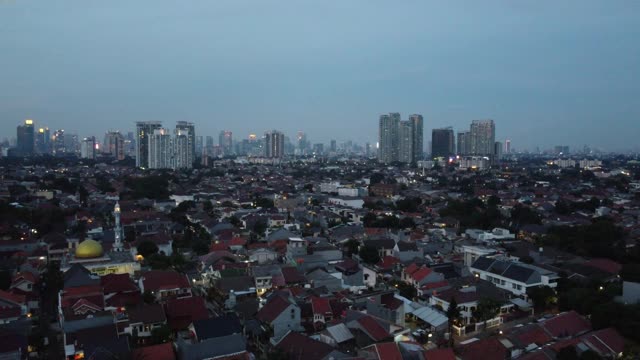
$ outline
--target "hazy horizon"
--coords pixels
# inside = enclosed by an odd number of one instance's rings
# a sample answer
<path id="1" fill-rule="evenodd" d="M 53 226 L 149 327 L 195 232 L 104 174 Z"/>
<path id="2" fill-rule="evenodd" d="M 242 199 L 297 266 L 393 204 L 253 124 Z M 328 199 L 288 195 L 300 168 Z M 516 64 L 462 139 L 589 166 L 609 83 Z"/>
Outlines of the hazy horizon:
<path id="1" fill-rule="evenodd" d="M 415 112 L 425 116 L 425 145 L 429 142 L 432 128 L 451 126 L 457 131 L 467 129 L 472 120 L 490 118 L 496 122 L 496 141 L 510 139 L 517 150 L 562 145 L 580 148 L 585 144 L 608 150 L 639 149 L 640 122 L 640 2 L 624 0 L 613 2 L 567 0 L 563 2 L 462 1 L 457 3 L 410 0 L 399 2 L 353 0 L 349 1 L 195 1 L 143 0 L 133 3 L 122 0 L 107 2 L 70 0 L 60 3 L 17 0 L 0 2 L 0 138 L 16 137 L 16 127 L 26 118 L 53 129 L 61 128 L 81 136 L 95 135 L 101 140 L 106 130 L 134 131 L 136 121 L 162 121 L 165 127 L 173 128 L 178 120 L 195 122 L 197 135 L 216 137 L 221 130 L 232 130 L 236 140 L 277 128 L 293 139 L 297 131 L 304 131 L 312 143 L 349 140 L 376 143 L 379 114 L 401 112 L 403 120 Z"/>

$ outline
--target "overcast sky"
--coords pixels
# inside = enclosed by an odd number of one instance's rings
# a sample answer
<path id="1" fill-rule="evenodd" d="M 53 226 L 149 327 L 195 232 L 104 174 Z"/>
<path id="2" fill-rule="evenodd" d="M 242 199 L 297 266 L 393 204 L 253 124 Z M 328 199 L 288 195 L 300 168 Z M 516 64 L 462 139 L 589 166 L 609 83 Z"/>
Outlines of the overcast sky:
<path id="1" fill-rule="evenodd" d="M 157 120 L 172 128 L 178 120 L 194 121 L 198 135 L 215 135 L 225 128 L 233 131 L 236 139 L 275 128 L 293 137 L 296 131 L 305 131 L 312 143 L 333 140 L 377 141 L 377 119 L 381 113 L 400 112 L 404 120 L 412 113 L 422 113 L 425 119 L 425 146 L 434 127 L 452 126 L 457 130 L 467 128 L 471 120 L 490 118 L 496 121 L 498 141 L 510 138 L 517 149 L 567 144 L 576 147 L 588 144 L 606 149 L 638 148 L 640 133 L 640 0 L 457 1 L 297 0 L 251 1 L 235 0 L 62 0 L 0 0 L 0 138 L 15 136 L 16 128 L 24 118 L 33 118 L 37 124 L 101 138 L 106 130 L 133 131 L 135 121 Z"/>

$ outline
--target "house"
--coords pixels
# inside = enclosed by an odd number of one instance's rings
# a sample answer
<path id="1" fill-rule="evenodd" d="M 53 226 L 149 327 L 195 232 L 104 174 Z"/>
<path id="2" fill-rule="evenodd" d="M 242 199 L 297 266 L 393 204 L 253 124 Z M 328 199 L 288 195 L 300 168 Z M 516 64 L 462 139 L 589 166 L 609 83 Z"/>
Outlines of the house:
<path id="1" fill-rule="evenodd" d="M 132 352 L 131 360 L 147 360 L 151 359 L 156 360 L 176 360 L 176 355 L 174 351 L 173 347 L 171 343 L 147 346 L 135 349 Z"/>
<path id="2" fill-rule="evenodd" d="M 418 248 L 416 242 L 404 241 L 398 241 L 394 248 L 394 257 L 398 258 L 402 263 L 406 263 L 412 261 L 417 258 L 418 259 L 424 259 L 424 254 L 423 250 Z"/>
<path id="3" fill-rule="evenodd" d="M 405 326 L 405 319 L 404 302 L 401 300 L 395 297 L 395 291 L 389 291 L 370 296 L 366 304 L 367 313 L 390 322 L 401 326 Z"/>
<path id="4" fill-rule="evenodd" d="M 267 325 L 272 329 L 273 337 L 275 339 L 279 339 L 290 331 L 302 331 L 301 320 L 301 311 L 299 306 L 291 299 L 279 295 L 275 295 L 267 301 L 267 303 L 256 313 L 256 319 Z"/>
<path id="5" fill-rule="evenodd" d="M 324 324 L 330 322 L 333 318 L 333 314 L 330 303 L 329 299 L 325 298 L 321 298 L 314 295 L 311 299 L 311 306 L 313 314 L 313 324 L 320 323 Z"/>
<path id="6" fill-rule="evenodd" d="M 288 358 L 295 359 L 323 360 L 332 358 L 330 355 L 335 351 L 333 347 L 325 343 L 308 337 L 295 332 L 290 331 L 275 343 L 275 348 L 284 352 Z"/>
<path id="7" fill-rule="evenodd" d="M 139 281 L 139 286 L 142 293 L 149 292 L 153 295 L 158 302 L 165 302 L 170 299 L 177 298 L 192 297 L 192 292 L 191 285 L 186 275 L 173 271 L 154 270 L 143 273 Z"/>
<path id="8" fill-rule="evenodd" d="M 371 247 L 377 249 L 379 254 L 380 258 L 384 258 L 386 256 L 394 256 L 394 250 L 396 247 L 396 243 L 393 239 L 387 238 L 380 239 L 375 239 L 363 240 L 363 247 Z"/>
<path id="9" fill-rule="evenodd" d="M 540 325 L 549 335 L 555 339 L 570 337 L 574 337 L 585 333 L 591 330 L 591 322 L 574 311 L 569 311 L 557 315 L 552 318 L 541 321 Z"/>
<path id="10" fill-rule="evenodd" d="M 19 295 L 11 293 L 6 291 L 0 290 L 0 324 L 6 324 L 17 320 L 27 315 L 28 311 L 27 301 L 25 295 Z"/>
<path id="11" fill-rule="evenodd" d="M 201 342 L 208 339 L 224 337 L 236 334 L 243 334 L 242 326 L 238 317 L 233 314 L 229 314 L 213 318 L 202 319 L 194 322 L 189 326 L 189 329 L 193 334 L 195 342 Z"/>
<path id="12" fill-rule="evenodd" d="M 342 280 L 337 277 L 330 274 L 324 268 L 318 268 L 306 274 L 306 278 L 311 285 L 312 288 L 326 287 L 329 291 L 333 291 L 333 292 L 342 290 Z"/>
<path id="13" fill-rule="evenodd" d="M 130 306 L 136 306 L 142 302 L 142 296 L 138 287 L 128 274 L 109 274 L 100 278 L 100 282 L 105 296 L 105 306 L 112 309 Z"/>
<path id="14" fill-rule="evenodd" d="M 249 251 L 249 261 L 253 263 L 264 264 L 273 262 L 277 260 L 279 256 L 278 253 L 270 249 L 264 248 L 256 248 L 258 249 L 253 249 Z"/>
<path id="15" fill-rule="evenodd" d="M 191 324 L 199 320 L 207 319 L 209 315 L 204 298 L 197 296 L 192 296 L 192 297 L 169 299 L 165 306 L 165 311 L 169 327 L 174 331 L 186 330 L 189 326 Z"/>
<path id="16" fill-rule="evenodd" d="M 178 358 L 182 360 L 250 360 L 251 357 L 247 350 L 246 340 L 242 334 L 234 334 L 227 336 L 207 339 L 201 342 L 193 344 L 188 344 L 181 339 L 177 342 L 178 352 Z"/>
<path id="17" fill-rule="evenodd" d="M 129 324 L 125 330 L 125 332 L 139 338 L 150 337 L 152 333 L 152 330 L 160 327 L 166 325 L 167 321 L 163 306 L 159 304 L 146 304 L 138 307 L 127 309 Z"/>
<path id="18" fill-rule="evenodd" d="M 424 265 L 420 266 L 415 263 L 413 263 L 403 270 L 402 276 L 402 280 L 407 283 L 414 286 L 416 289 L 420 289 L 422 285 L 430 283 L 440 282 L 444 280 L 444 276 L 441 274 Z"/>
<path id="19" fill-rule="evenodd" d="M 491 282 L 497 287 L 510 292 L 517 296 L 526 297 L 528 288 L 543 286 L 556 287 L 559 276 L 557 273 L 532 265 L 493 258 L 483 256 L 478 258 L 470 267 L 470 271 L 476 276 L 483 280 Z"/>
<path id="20" fill-rule="evenodd" d="M 25 271 L 21 271 L 23 272 L 15 273 L 8 291 L 14 294 L 24 296 L 27 303 L 27 308 L 31 313 L 39 308 L 40 298 L 40 293 L 38 287 L 36 286 L 38 282 L 38 277 L 31 272 Z"/>

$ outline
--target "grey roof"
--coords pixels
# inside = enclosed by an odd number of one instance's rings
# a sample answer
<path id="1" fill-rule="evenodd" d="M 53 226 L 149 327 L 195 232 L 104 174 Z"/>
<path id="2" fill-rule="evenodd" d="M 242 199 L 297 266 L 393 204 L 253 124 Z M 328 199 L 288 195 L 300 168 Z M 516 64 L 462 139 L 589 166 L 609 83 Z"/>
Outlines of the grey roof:
<path id="1" fill-rule="evenodd" d="M 95 278 L 91 275 L 90 271 L 83 266 L 79 264 L 73 264 L 63 275 L 64 288 L 81 287 L 81 286 L 96 285 L 100 284 L 100 278 Z"/>
<path id="2" fill-rule="evenodd" d="M 394 248 L 396 243 L 393 239 L 387 238 L 383 238 L 385 239 L 381 239 L 367 240 L 363 241 L 364 246 L 370 246 L 379 249 L 383 248 L 384 249 L 392 249 Z"/>
<path id="3" fill-rule="evenodd" d="M 202 341 L 206 339 L 224 337 L 229 335 L 242 333 L 242 327 L 237 316 L 232 314 L 220 316 L 220 317 L 204 319 L 196 321 L 193 324 L 198 340 Z"/>
<path id="4" fill-rule="evenodd" d="M 267 236 L 266 240 L 269 242 L 278 240 L 287 239 L 292 237 L 296 237 L 299 236 L 285 229 L 282 228 L 275 231 Z"/>
<path id="5" fill-rule="evenodd" d="M 339 323 L 339 324 L 325 328 L 327 332 L 337 343 L 341 343 L 349 340 L 354 339 L 354 336 L 344 323 Z"/>
<path id="6" fill-rule="evenodd" d="M 416 309 L 412 311 L 412 314 L 432 326 L 436 327 L 440 327 L 448 322 L 447 316 L 443 313 L 430 306 L 425 306 Z"/>
<path id="7" fill-rule="evenodd" d="M 244 336 L 241 334 L 234 334 L 227 336 L 208 339 L 196 344 L 191 345 L 183 342 L 178 342 L 178 348 L 179 358 L 183 360 L 198 360 L 240 353 L 246 350 L 246 344 Z"/>
<path id="8" fill-rule="evenodd" d="M 541 281 L 541 273 L 534 267 L 525 264 L 521 264 L 484 257 L 480 257 L 472 264 L 471 268 L 487 271 L 516 281 L 528 284 L 534 284 Z"/>

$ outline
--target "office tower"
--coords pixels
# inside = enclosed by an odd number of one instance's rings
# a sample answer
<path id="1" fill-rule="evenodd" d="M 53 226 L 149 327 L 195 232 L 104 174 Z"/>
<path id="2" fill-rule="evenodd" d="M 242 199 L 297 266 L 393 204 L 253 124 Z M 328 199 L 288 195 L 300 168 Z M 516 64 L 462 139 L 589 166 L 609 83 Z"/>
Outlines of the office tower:
<path id="1" fill-rule="evenodd" d="M 398 161 L 405 163 L 412 163 L 413 159 L 413 151 L 414 141 L 413 126 L 411 122 L 405 121 L 401 121 L 399 126 L 398 135 L 399 133 L 398 148 Z"/>
<path id="2" fill-rule="evenodd" d="M 284 155 L 284 134 L 278 131 L 274 130 L 265 134 L 265 156 L 269 158 L 282 158 Z"/>
<path id="3" fill-rule="evenodd" d="M 448 128 L 434 129 L 432 131 L 432 139 L 431 158 L 447 158 L 455 154 L 454 133 L 452 127 L 446 127 Z"/>
<path id="4" fill-rule="evenodd" d="M 95 159 L 96 157 L 96 140 L 94 136 L 90 136 L 92 137 L 86 137 L 82 140 L 81 145 L 81 158 L 86 159 Z"/>
<path id="5" fill-rule="evenodd" d="M 148 160 L 146 168 L 153 169 L 172 169 L 174 166 L 174 146 L 172 137 L 169 129 L 161 128 L 154 128 L 152 132 L 144 135 L 147 141 Z"/>
<path id="6" fill-rule="evenodd" d="M 400 113 L 391 113 L 387 115 L 381 115 L 379 119 L 379 152 L 378 157 L 380 162 L 387 163 L 398 161 L 399 157 L 399 133 Z"/>
<path id="7" fill-rule="evenodd" d="M 504 149 L 504 153 L 506 154 L 510 154 L 511 152 L 511 140 L 507 139 L 505 142 Z"/>
<path id="8" fill-rule="evenodd" d="M 65 142 L 65 132 L 63 129 L 59 129 L 54 132 L 53 141 L 53 151 L 56 156 L 64 156 L 66 151 Z"/>
<path id="9" fill-rule="evenodd" d="M 149 139 L 154 132 L 156 130 L 161 128 L 161 122 L 148 121 L 146 122 L 136 122 L 136 166 L 142 168 L 149 168 Z"/>
<path id="10" fill-rule="evenodd" d="M 300 155 L 304 155 L 307 153 L 308 145 L 307 138 L 305 133 L 301 131 L 299 131 L 296 137 L 297 143 L 296 145 L 297 151 Z"/>
<path id="11" fill-rule="evenodd" d="M 457 154 L 463 156 L 470 155 L 471 153 L 471 133 L 468 131 L 459 131 L 457 135 Z"/>
<path id="12" fill-rule="evenodd" d="M 365 146 L 365 155 L 366 157 L 370 157 L 371 153 L 371 145 L 368 141 Z"/>
<path id="13" fill-rule="evenodd" d="M 65 134 L 64 140 L 65 154 L 67 155 L 78 156 L 80 153 L 80 142 L 79 138 L 77 134 Z"/>
<path id="14" fill-rule="evenodd" d="M 17 126 L 17 150 L 20 156 L 29 156 L 34 155 L 35 151 L 35 136 L 34 129 L 33 120 L 25 120 L 23 125 Z"/>
<path id="15" fill-rule="evenodd" d="M 195 139 L 195 149 L 194 158 L 200 156 L 202 156 L 204 149 L 204 147 L 203 136 L 196 136 Z"/>
<path id="16" fill-rule="evenodd" d="M 39 128 L 35 140 L 35 151 L 40 154 L 50 154 L 51 150 L 51 136 L 49 128 Z"/>
<path id="17" fill-rule="evenodd" d="M 318 144 L 314 144 L 313 149 L 313 154 L 316 155 L 323 155 L 324 153 L 324 144 L 320 143 L 316 143 Z"/>
<path id="18" fill-rule="evenodd" d="M 226 131 L 221 131 L 219 134 L 219 145 L 224 155 L 225 156 L 229 156 L 233 154 L 233 136 L 231 131 L 225 130 Z"/>
<path id="19" fill-rule="evenodd" d="M 495 125 L 493 120 L 487 119 L 489 120 L 472 120 L 470 131 L 471 145 L 471 155 L 486 156 L 492 157 L 494 155 L 495 137 Z"/>
<path id="20" fill-rule="evenodd" d="M 214 146 L 214 140 L 213 136 L 206 136 L 205 141 L 206 147 L 209 148 Z"/>
<path id="21" fill-rule="evenodd" d="M 108 131 L 105 135 L 104 142 L 102 148 L 102 152 L 112 157 L 117 160 L 124 160 L 125 156 L 125 138 L 120 132 L 116 131 Z"/>
<path id="22" fill-rule="evenodd" d="M 409 116 L 409 121 L 412 125 L 413 140 L 412 141 L 412 163 L 423 159 L 423 152 L 424 150 L 423 146 L 424 129 L 423 120 L 423 116 L 419 114 L 414 114 Z"/>
<path id="23" fill-rule="evenodd" d="M 330 152 L 332 153 L 336 153 L 337 151 L 337 144 L 336 140 L 332 139 L 331 141 L 330 139 Z"/>
<path id="24" fill-rule="evenodd" d="M 569 153 L 569 146 L 561 145 L 557 145 L 559 146 L 555 146 L 554 150 L 554 154 L 557 155 L 568 155 Z"/>
<path id="25" fill-rule="evenodd" d="M 500 142 L 495 142 L 494 150 L 494 154 L 495 160 L 501 160 L 503 153 L 503 144 Z"/>
<path id="26" fill-rule="evenodd" d="M 188 147 L 187 160 L 192 164 L 195 160 L 196 155 L 195 142 L 195 128 L 194 124 L 189 122 L 183 121 L 178 121 L 175 128 L 177 132 L 179 130 L 188 137 Z"/>
<path id="27" fill-rule="evenodd" d="M 193 164 L 192 158 L 190 158 L 190 146 L 191 146 L 189 137 L 190 133 L 188 129 L 180 129 L 176 128 L 175 132 L 174 147 L 174 161 L 172 165 L 174 169 L 187 169 L 192 168 Z"/>

